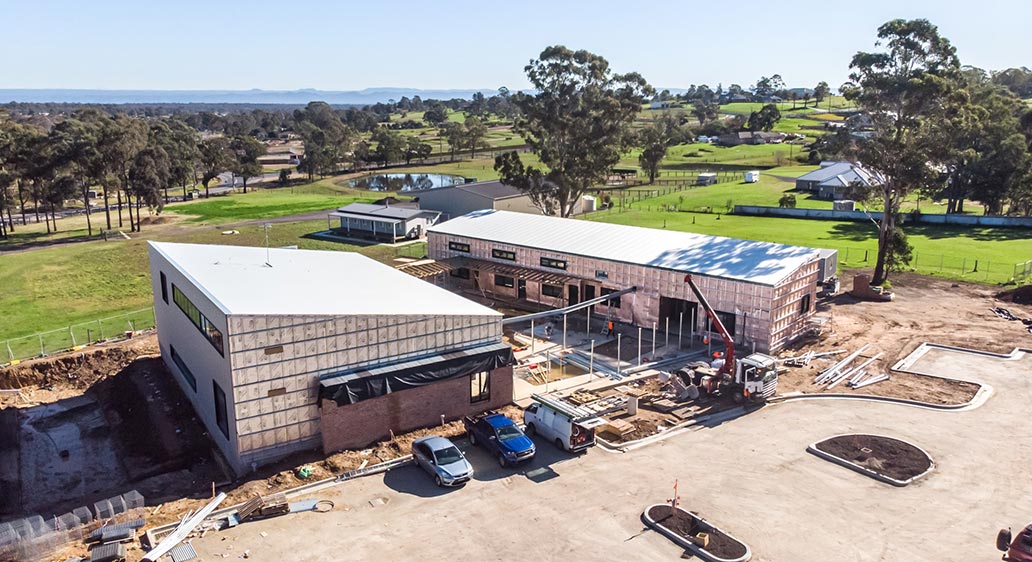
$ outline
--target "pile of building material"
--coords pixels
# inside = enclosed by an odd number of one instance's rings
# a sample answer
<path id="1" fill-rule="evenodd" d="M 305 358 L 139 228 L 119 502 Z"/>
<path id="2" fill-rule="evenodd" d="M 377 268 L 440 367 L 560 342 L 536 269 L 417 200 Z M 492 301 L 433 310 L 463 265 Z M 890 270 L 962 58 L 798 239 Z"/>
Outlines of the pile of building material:
<path id="1" fill-rule="evenodd" d="M 787 366 L 798 367 L 808 366 L 814 359 L 835 355 L 846 352 L 846 350 L 836 350 L 832 351 L 818 353 L 813 351 L 809 351 L 801 355 L 779 359 L 777 361 Z"/>
<path id="2" fill-rule="evenodd" d="M 814 384 L 823 385 L 829 390 L 844 382 L 853 389 L 858 389 L 890 379 L 888 374 L 868 373 L 867 368 L 882 356 L 881 352 L 853 367 L 852 363 L 866 351 L 869 346 L 869 343 L 849 355 L 841 361 L 824 370 L 815 378 Z"/>

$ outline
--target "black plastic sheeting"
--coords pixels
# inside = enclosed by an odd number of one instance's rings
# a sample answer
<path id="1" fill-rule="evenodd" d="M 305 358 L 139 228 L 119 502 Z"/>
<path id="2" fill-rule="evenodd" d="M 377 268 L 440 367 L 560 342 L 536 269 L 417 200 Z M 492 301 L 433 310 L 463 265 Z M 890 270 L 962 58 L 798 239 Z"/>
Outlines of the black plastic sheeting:
<path id="1" fill-rule="evenodd" d="M 403 364 L 397 370 L 379 374 L 364 375 L 360 372 L 337 383 L 332 379 L 323 380 L 320 390 L 321 398 L 334 400 L 338 406 L 357 403 L 361 401 L 458 377 L 491 370 L 513 364 L 514 360 L 512 349 L 506 345 L 504 349 L 493 349 L 489 351 L 452 358 L 443 358 L 439 361 L 417 364 L 407 367 Z"/>

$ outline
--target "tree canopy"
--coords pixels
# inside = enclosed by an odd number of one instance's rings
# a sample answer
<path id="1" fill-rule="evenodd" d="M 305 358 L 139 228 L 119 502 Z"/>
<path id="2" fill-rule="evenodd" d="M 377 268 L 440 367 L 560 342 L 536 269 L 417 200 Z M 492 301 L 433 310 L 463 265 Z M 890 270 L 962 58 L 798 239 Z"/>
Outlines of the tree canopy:
<path id="1" fill-rule="evenodd" d="M 851 61 L 850 84 L 846 86 L 845 94 L 872 118 L 874 135 L 859 147 L 860 158 L 865 166 L 879 173 L 884 180 L 878 188 L 884 211 L 879 227 L 878 255 L 872 283 L 879 284 L 885 281 L 892 266 L 900 267 L 900 261 L 893 253 L 907 249 L 899 222 L 900 204 L 908 194 L 934 181 L 938 164 L 945 157 L 943 145 L 938 141 L 934 126 L 946 115 L 959 73 L 960 65 L 954 48 L 932 23 L 922 19 L 910 20 L 895 19 L 878 28 L 878 44 L 885 48 L 875 52 L 858 52 Z"/>
<path id="2" fill-rule="evenodd" d="M 499 171 L 503 182 L 526 192 L 543 212 L 567 217 L 571 214 L 579 197 L 593 185 L 603 182 L 624 151 L 636 141 L 630 128 L 645 99 L 653 94 L 653 89 L 638 73 L 614 74 L 604 58 L 584 50 L 573 51 L 563 46 L 550 46 L 524 68 L 535 93 L 516 95 L 514 103 L 518 110 L 513 129 L 526 139 L 529 147 L 540 159 L 543 167 L 525 166 L 516 152 L 508 152 L 496 158 L 495 169 Z"/>

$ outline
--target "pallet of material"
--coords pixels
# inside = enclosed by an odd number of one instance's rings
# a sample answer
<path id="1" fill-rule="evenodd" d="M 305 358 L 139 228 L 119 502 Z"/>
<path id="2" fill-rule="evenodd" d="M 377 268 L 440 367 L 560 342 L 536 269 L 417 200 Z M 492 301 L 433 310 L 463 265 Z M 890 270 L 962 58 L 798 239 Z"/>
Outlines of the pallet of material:
<path id="1" fill-rule="evenodd" d="M 668 413 L 682 406 L 682 405 L 669 399 L 663 398 L 664 399 L 654 400 L 651 403 L 651 407 L 654 409 L 664 413 Z"/>
<path id="2" fill-rule="evenodd" d="M 640 398 L 649 393 L 645 390 L 640 388 L 636 388 L 626 385 L 622 385 L 617 387 L 616 386 L 616 390 L 626 395 L 633 396 Z"/>
<path id="3" fill-rule="evenodd" d="M 583 406 L 589 409 L 598 415 L 602 415 L 614 411 L 626 408 L 628 397 L 621 395 L 616 396 L 611 396 Z"/>
<path id="4" fill-rule="evenodd" d="M 609 420 L 607 424 L 603 429 L 606 432 L 621 436 L 626 435 L 636 430 L 636 426 L 624 420 L 618 420 Z"/>
<path id="5" fill-rule="evenodd" d="M 565 398 L 566 400 L 575 405 L 579 406 L 597 401 L 599 398 L 595 393 L 583 391 L 578 391 Z"/>

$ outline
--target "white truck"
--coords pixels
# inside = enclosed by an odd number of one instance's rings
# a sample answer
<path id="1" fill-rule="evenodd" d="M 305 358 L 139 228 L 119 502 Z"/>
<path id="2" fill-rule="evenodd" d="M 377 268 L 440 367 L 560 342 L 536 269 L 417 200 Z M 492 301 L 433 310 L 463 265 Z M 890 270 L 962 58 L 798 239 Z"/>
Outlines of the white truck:
<path id="1" fill-rule="evenodd" d="M 598 417 L 591 411 L 574 406 L 554 397 L 535 394 L 531 396 L 534 401 L 524 412 L 525 433 L 529 436 L 537 435 L 554 444 L 562 451 L 579 452 L 595 445 L 595 428 L 605 424 L 605 420 Z"/>

